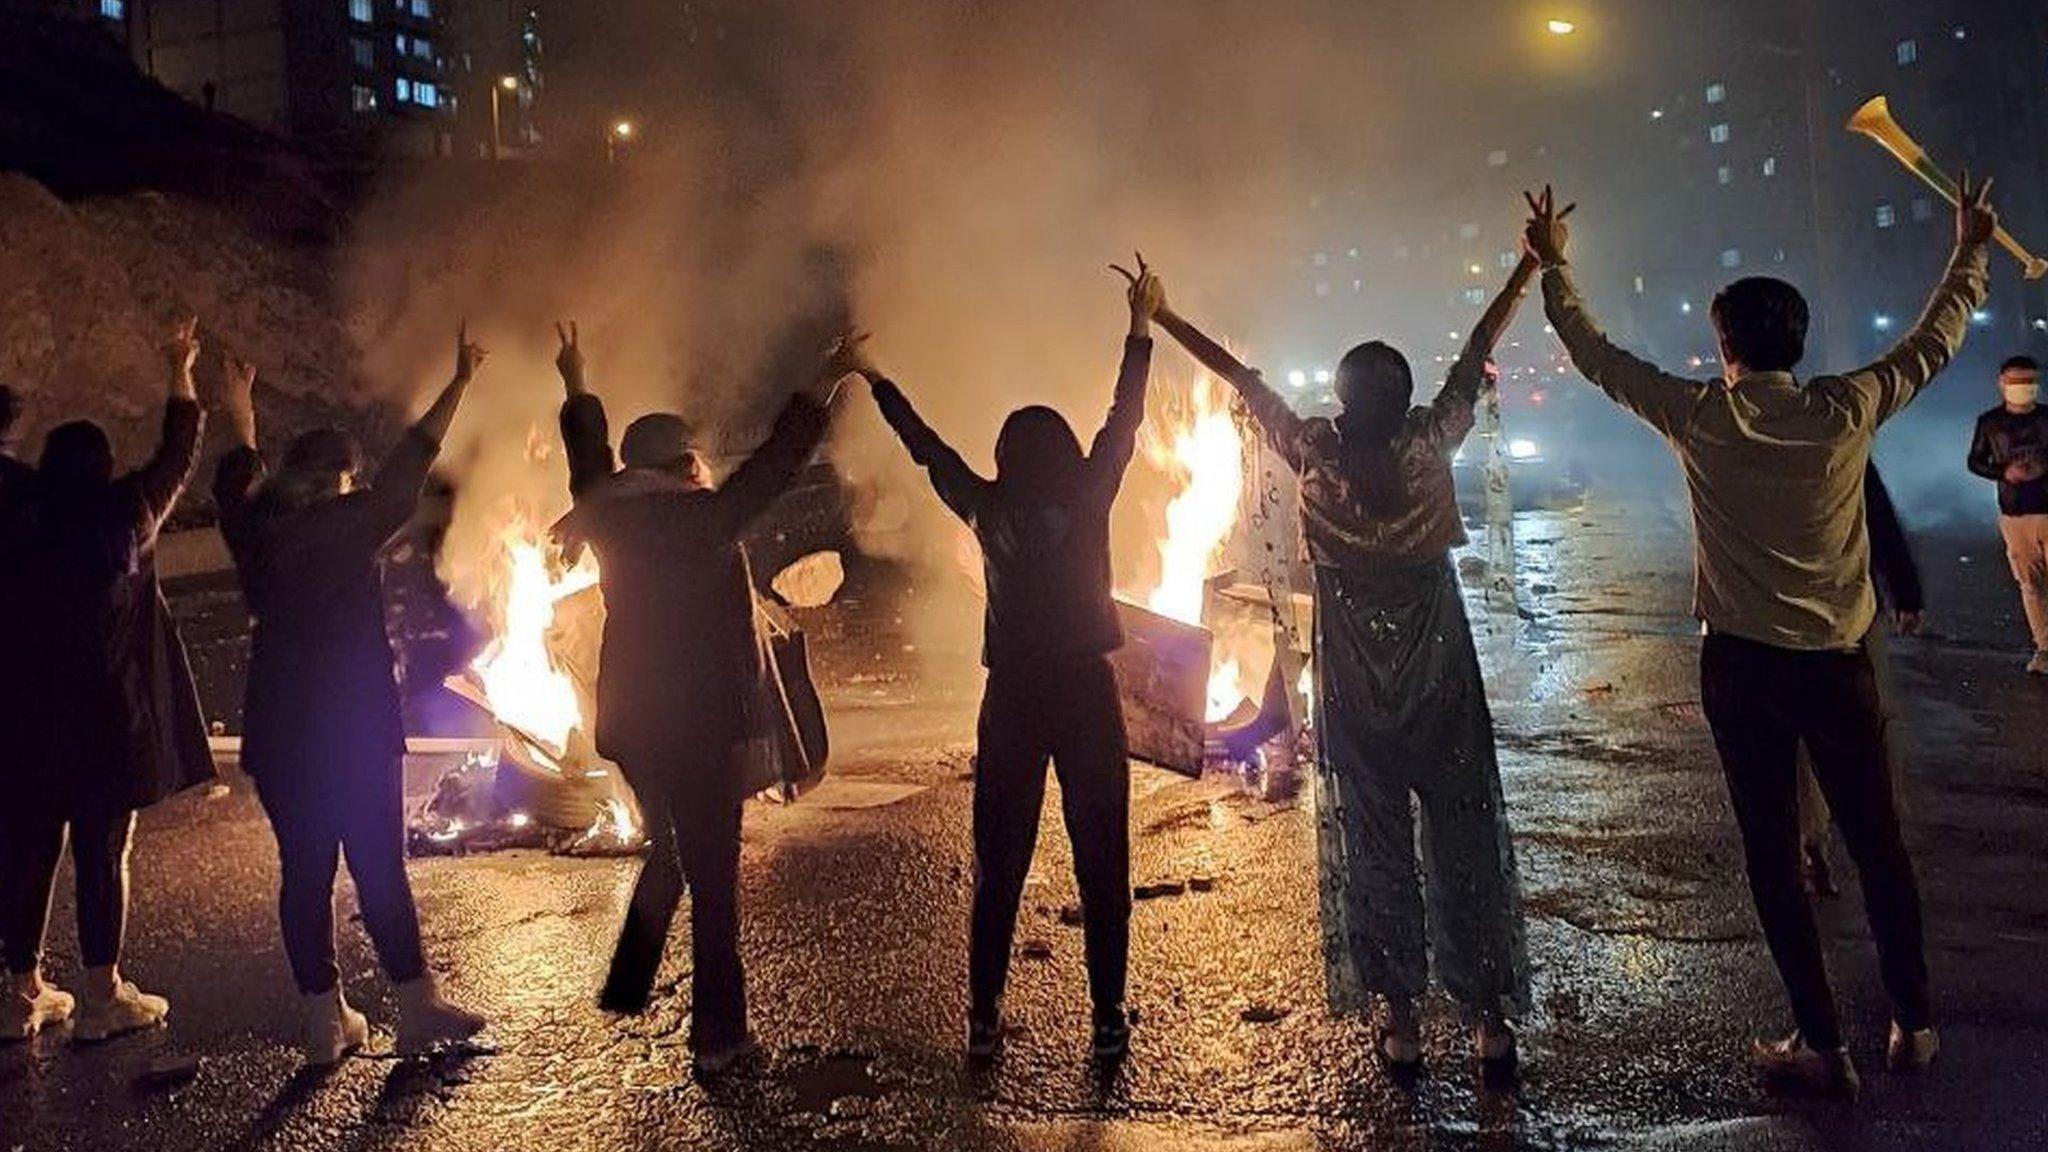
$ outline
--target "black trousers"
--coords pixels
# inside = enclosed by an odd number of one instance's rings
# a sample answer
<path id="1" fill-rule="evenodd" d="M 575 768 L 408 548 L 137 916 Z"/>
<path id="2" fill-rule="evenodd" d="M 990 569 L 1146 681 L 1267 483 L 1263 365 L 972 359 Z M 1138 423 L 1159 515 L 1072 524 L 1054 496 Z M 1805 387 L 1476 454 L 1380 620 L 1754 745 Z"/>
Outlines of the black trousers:
<path id="1" fill-rule="evenodd" d="M 743 966 L 739 951 L 739 866 L 741 843 L 742 798 L 737 794 L 736 769 L 729 754 L 702 762 L 655 766 L 638 763 L 626 772 L 635 785 L 651 847 L 634 888 L 601 997 L 604 1008 L 637 1013 L 647 1006 L 662 959 L 670 926 L 687 884 L 691 897 L 692 993 L 690 1044 L 700 1052 L 736 1043 L 748 1035 Z"/>
<path id="2" fill-rule="evenodd" d="M 76 915 L 82 962 L 89 969 L 117 964 L 123 947 L 128 899 L 128 860 L 135 814 L 123 811 L 67 822 L 61 818 L 18 811 L 7 816 L 0 831 L 0 940 L 4 940 L 6 965 L 11 973 L 25 974 L 39 969 L 56 877 L 66 848 L 67 830 L 74 869 Z"/>
<path id="3" fill-rule="evenodd" d="M 1061 785 L 1064 822 L 1072 848 L 1083 913 L 1084 943 L 1092 1000 L 1098 1011 L 1121 1007 L 1125 998 L 1130 909 L 1129 772 L 1126 736 L 1114 673 L 1104 657 L 1028 668 L 991 669 L 980 713 L 973 804 L 975 872 L 970 931 L 970 1002 L 978 1019 L 994 1016 L 1005 988 L 1016 917 L 1034 853 L 1050 758 Z"/>
<path id="4" fill-rule="evenodd" d="M 1702 643 L 1701 668 L 1703 706 L 1721 757 L 1732 805 L 1742 835 L 1749 881 L 1763 931 L 1788 993 L 1798 1027 L 1813 1047 L 1837 1047 L 1842 1041 L 1820 937 L 1802 884 L 1796 751 L 1803 740 L 1818 784 L 1860 878 L 1866 911 L 1898 1022 L 1909 1030 L 1927 1026 L 1931 1016 L 1921 908 L 1914 871 L 1904 843 L 1888 767 L 1884 708 L 1870 660 L 1863 648 L 1848 652 L 1797 651 L 1712 633 Z"/>
<path id="5" fill-rule="evenodd" d="M 317 771 L 302 766 L 271 766 L 255 776 L 257 791 L 277 839 L 281 871 L 280 920 L 288 960 L 298 989 L 307 995 L 330 992 L 340 981 L 335 952 L 334 887 L 339 861 L 345 855 L 365 927 L 388 979 L 398 983 L 417 979 L 426 973 L 417 913 L 406 870 L 402 762 L 398 757 L 374 754 L 361 761 Z"/>

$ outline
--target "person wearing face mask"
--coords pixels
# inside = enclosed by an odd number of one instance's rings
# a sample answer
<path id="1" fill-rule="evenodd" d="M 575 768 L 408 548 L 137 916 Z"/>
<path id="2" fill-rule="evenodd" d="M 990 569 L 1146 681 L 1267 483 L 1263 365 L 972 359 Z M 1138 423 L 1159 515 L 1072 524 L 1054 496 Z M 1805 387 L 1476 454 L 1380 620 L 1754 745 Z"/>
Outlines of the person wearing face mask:
<path id="1" fill-rule="evenodd" d="M 302 1055 L 309 1066 L 331 1065 L 368 1042 L 368 1021 L 344 997 L 335 955 L 333 890 L 339 858 L 345 855 L 366 929 L 399 1005 L 396 1050 L 410 1056 L 467 1040 L 483 1028 L 484 1018 L 447 1002 L 427 965 L 404 858 L 403 727 L 378 557 L 414 515 L 434 461 L 485 351 L 459 334 L 454 376 L 381 464 L 372 486 L 361 486 L 362 454 L 353 437 L 334 427 L 308 431 L 292 441 L 277 472 L 270 472 L 257 448 L 252 366 L 230 361 L 228 409 L 237 443 L 218 465 L 214 488 L 223 530 L 254 623 L 245 701 L 242 764 L 253 780 L 276 837 L 281 873 L 279 911 L 288 962 L 303 1001 Z"/>
<path id="2" fill-rule="evenodd" d="M 1999 524 L 2031 634 L 2033 653 L 2024 670 L 2031 675 L 2048 675 L 2048 411 L 2038 403 L 2040 369 L 2036 359 L 2021 354 L 2004 361 L 1997 380 L 2002 403 L 1979 416 L 1967 462 L 1971 472 L 1997 483 Z"/>
<path id="3" fill-rule="evenodd" d="M 1317 587 L 1314 633 L 1316 770 L 1321 905 L 1328 1000 L 1338 1014 L 1366 1015 L 1375 996 L 1386 1001 L 1377 1049 L 1394 1066 L 1413 1067 L 1423 1059 L 1418 1001 L 1429 985 L 1431 952 L 1443 987 L 1468 1015 L 1476 1056 L 1493 1065 L 1516 1059 L 1512 1019 L 1528 1005 L 1529 973 L 1517 872 L 1504 807 L 1490 710 L 1450 551 L 1466 541 L 1450 461 L 1471 429 L 1490 355 L 1536 269 L 1526 256 L 1479 321 L 1432 403 L 1412 408 L 1413 376 L 1405 356 L 1379 340 L 1347 351 L 1334 374 L 1341 410 L 1335 419 L 1303 419 L 1250 368 L 1162 304 L 1160 326 L 1240 394 L 1274 448 L 1300 476 L 1302 522 Z M 1418 864 L 1414 812 L 1419 801 L 1423 852 Z"/>
<path id="4" fill-rule="evenodd" d="M 1890 782 L 1885 706 L 1866 640 L 1877 616 L 1864 488 L 1872 441 L 1879 427 L 1918 397 L 1957 353 L 1988 290 L 1987 245 L 1998 225 L 1987 191 L 1964 172 L 1955 220 L 1955 249 L 1922 317 L 1885 356 L 1853 372 L 1798 380 L 1809 316 L 1805 298 L 1784 281 L 1759 277 L 1735 281 L 1715 296 L 1710 312 L 1721 349 L 1722 379 L 1702 381 L 1671 375 L 1613 345 L 1597 325 L 1574 286 L 1566 255 L 1568 232 L 1548 190 L 1531 198 L 1526 244 L 1541 257 L 1547 316 L 1580 374 L 1667 439 L 1687 480 L 1695 527 L 1695 614 L 1704 626 L 1700 663 L 1702 706 L 1720 756 L 1759 920 L 1789 998 L 1797 1031 L 1753 1045 L 1752 1061 L 1776 1087 L 1853 1099 L 1861 1084 L 1845 1045 L 1812 908 L 1802 882 L 1796 764 L 1801 743 L 1859 876 L 1893 1014 L 1886 1059 L 1894 1071 L 1924 1069 L 1937 1054 L 1919 893 Z"/>
<path id="5" fill-rule="evenodd" d="M 0 999 L 0 1038 L 19 1040 L 72 1016 L 75 1039 L 94 1041 L 161 1025 L 169 1014 L 168 1000 L 142 991 L 120 972 L 129 894 L 128 860 L 137 811 L 216 778 L 201 712 L 181 639 L 161 593 L 155 569 L 157 537 L 194 468 L 204 421 L 191 374 L 199 349 L 195 319 L 177 326 L 169 345 L 172 384 L 158 450 L 143 468 L 117 477 L 110 437 L 92 421 L 69 422 L 50 431 L 22 506 L 10 498 L 7 564 L 19 580 L 9 645 L 19 709 L 6 753 L 14 778 L 0 829 L 0 928 L 10 980 Z M 78 1000 L 42 981 L 40 962 L 53 888 L 68 834 L 74 869 L 79 943 L 86 979 Z"/>
<path id="6" fill-rule="evenodd" d="M 823 440 L 839 382 L 853 371 L 854 336 L 841 341 L 816 376 L 787 398 L 766 440 L 716 488 L 707 484 L 684 419 L 660 412 L 636 419 L 621 437 L 615 465 L 604 404 L 587 388 L 580 336 L 573 325 L 559 326 L 558 366 L 567 395 L 559 418 L 569 461 L 573 508 L 555 527 L 569 549 L 588 547 L 597 555 L 606 610 L 596 687 L 595 746 L 617 765 L 640 803 L 651 848 L 635 884 L 599 1001 L 606 1011 L 635 1014 L 648 1007 L 672 920 L 687 885 L 691 899 L 691 991 L 689 1044 L 696 1075 L 719 1077 L 753 1053 L 739 943 L 740 832 L 750 759 L 770 721 L 755 704 L 764 673 L 751 574 L 740 537 L 794 481 Z"/>
<path id="7" fill-rule="evenodd" d="M 970 917 L 968 1054 L 979 1059 L 993 1055 L 1003 1036 L 1002 1006 L 1017 913 L 1035 848 L 1049 759 L 1057 772 L 1081 902 L 1085 953 L 1093 1011 L 1093 1050 L 1102 1061 L 1117 1061 L 1128 1049 L 1130 1028 L 1125 1002 L 1130 905 L 1128 739 L 1109 655 L 1124 642 L 1112 594 L 1109 516 L 1136 444 L 1145 405 L 1158 286 L 1142 265 L 1128 293 L 1130 324 L 1108 417 L 1086 454 L 1065 418 L 1047 406 L 1028 406 L 1009 413 L 997 437 L 995 479 L 981 477 L 921 419 L 898 386 L 865 360 L 859 366 L 886 421 L 929 477 L 942 502 L 973 531 L 981 547 L 986 590 L 983 657 L 988 673 L 978 724 L 972 823 L 975 871 Z"/>

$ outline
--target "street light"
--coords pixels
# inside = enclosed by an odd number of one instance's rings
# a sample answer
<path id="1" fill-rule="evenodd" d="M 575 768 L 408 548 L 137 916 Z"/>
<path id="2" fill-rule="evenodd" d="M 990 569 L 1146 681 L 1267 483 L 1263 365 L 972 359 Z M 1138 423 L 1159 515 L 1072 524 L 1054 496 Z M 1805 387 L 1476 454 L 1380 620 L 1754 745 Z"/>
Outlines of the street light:
<path id="1" fill-rule="evenodd" d="M 1572 21 L 1561 19 L 1551 19 L 1547 21 L 1546 28 L 1550 34 L 1558 36 L 1567 36 L 1577 32 L 1577 25 Z"/>
<path id="2" fill-rule="evenodd" d="M 491 159 L 495 161 L 501 158 L 502 150 L 502 120 L 500 108 L 500 93 L 517 93 L 520 83 L 518 77 L 508 74 L 500 77 L 490 90 L 492 127 L 491 152 Z"/>
<path id="3" fill-rule="evenodd" d="M 636 126 L 629 120 L 622 119 L 614 122 L 609 126 L 605 136 L 607 163 L 615 163 L 618 149 L 621 145 L 631 141 L 636 133 Z"/>

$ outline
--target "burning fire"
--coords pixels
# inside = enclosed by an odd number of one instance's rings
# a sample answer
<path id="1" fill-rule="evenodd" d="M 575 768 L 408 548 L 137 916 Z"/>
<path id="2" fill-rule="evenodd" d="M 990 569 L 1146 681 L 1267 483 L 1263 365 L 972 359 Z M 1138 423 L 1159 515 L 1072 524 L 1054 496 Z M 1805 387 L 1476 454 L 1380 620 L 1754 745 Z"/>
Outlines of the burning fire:
<path id="1" fill-rule="evenodd" d="M 499 534 L 502 564 L 495 569 L 486 600 L 492 607 L 496 637 L 471 665 L 491 714 L 534 743 L 559 765 L 568 754 L 572 736 L 585 726 L 578 686 L 557 658 L 553 647 L 558 603 L 598 584 L 599 575 L 594 557 L 586 552 L 573 566 L 564 566 L 560 553 L 533 518 L 515 513 Z"/>
<path id="2" fill-rule="evenodd" d="M 1204 372 L 1188 392 L 1186 411 L 1167 415 L 1173 426 L 1160 433 L 1148 428 L 1145 447 L 1148 458 L 1169 475 L 1184 478 L 1184 486 L 1166 508 L 1166 532 L 1159 545 L 1160 579 L 1145 603 L 1154 612 L 1195 626 L 1202 623 L 1205 587 L 1212 565 L 1229 541 L 1237 520 L 1246 483 L 1243 440 L 1230 410 L 1225 386 Z"/>

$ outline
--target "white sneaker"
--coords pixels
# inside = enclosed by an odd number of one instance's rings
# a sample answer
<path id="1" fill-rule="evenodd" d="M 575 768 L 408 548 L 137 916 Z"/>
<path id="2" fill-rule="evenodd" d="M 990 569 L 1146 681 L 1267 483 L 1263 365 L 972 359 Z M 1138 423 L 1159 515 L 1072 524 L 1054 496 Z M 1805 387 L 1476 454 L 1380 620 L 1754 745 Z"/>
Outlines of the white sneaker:
<path id="1" fill-rule="evenodd" d="M 1907 1032 L 1895 1020 L 1891 1025 L 1887 1048 L 1887 1065 L 1891 1070 L 1905 1072 L 1926 1070 L 1932 1063 L 1940 1050 L 1939 1036 L 1933 1027 Z"/>
<path id="2" fill-rule="evenodd" d="M 133 1032 L 161 1026 L 168 1015 L 169 1005 L 165 998 L 142 992 L 133 982 L 122 980 L 111 997 L 102 999 L 89 993 L 82 997 L 73 1034 L 78 1040 L 97 1042 Z"/>
<path id="3" fill-rule="evenodd" d="M 2024 667 L 2026 674 L 2048 676 L 2048 650 L 2037 650 Z"/>
<path id="4" fill-rule="evenodd" d="M 399 1056 L 408 1057 L 422 1055 L 441 1047 L 460 1044 L 472 1038 L 486 1026 L 486 1020 L 482 1016 L 454 1005 L 443 998 L 433 977 L 429 975 L 396 986 L 396 993 L 400 1008 L 396 1048 Z"/>
<path id="5" fill-rule="evenodd" d="M 306 1065 L 316 1067 L 331 1066 L 368 1043 L 369 1025 L 366 1017 L 347 1003 L 339 986 L 329 992 L 304 996 L 305 1026 L 302 1051 Z"/>
<path id="6" fill-rule="evenodd" d="M 46 983 L 37 976 L 32 986 L 20 982 L 0 994 L 0 1041 L 23 1041 L 31 1039 L 45 1026 L 60 1025 L 72 1017 L 76 1003 L 71 994 Z"/>

